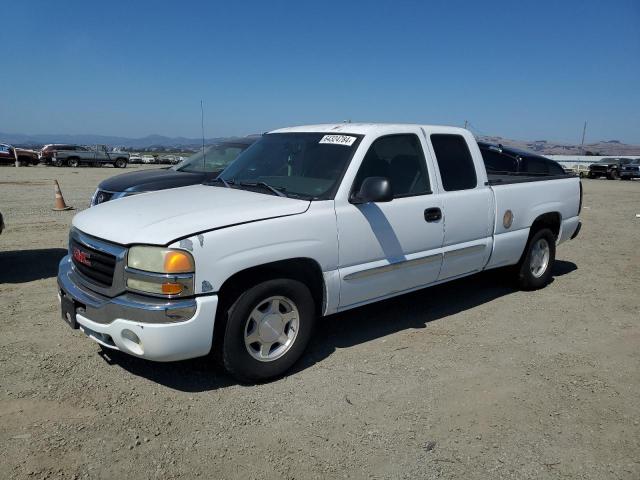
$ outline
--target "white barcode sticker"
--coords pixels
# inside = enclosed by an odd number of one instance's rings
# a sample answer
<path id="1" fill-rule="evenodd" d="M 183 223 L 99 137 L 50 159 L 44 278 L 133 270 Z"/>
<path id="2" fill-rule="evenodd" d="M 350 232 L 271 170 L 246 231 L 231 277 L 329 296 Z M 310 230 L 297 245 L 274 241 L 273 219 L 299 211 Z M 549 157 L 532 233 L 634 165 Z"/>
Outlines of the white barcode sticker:
<path id="1" fill-rule="evenodd" d="M 318 142 L 321 144 L 331 144 L 349 146 L 353 144 L 357 137 L 345 135 L 326 135 Z"/>

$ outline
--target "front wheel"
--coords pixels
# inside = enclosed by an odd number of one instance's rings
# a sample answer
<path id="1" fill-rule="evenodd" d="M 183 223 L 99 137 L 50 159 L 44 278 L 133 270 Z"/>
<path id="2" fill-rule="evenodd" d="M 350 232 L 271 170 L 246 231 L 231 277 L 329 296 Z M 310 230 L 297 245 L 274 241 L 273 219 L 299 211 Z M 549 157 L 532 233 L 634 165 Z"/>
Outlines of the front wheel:
<path id="1" fill-rule="evenodd" d="M 617 170 L 612 170 L 610 173 L 608 178 L 612 180 L 616 180 L 619 179 L 619 175 Z"/>
<path id="2" fill-rule="evenodd" d="M 301 282 L 290 279 L 275 279 L 260 283 L 250 288 L 239 297 L 227 313 L 227 319 L 222 348 L 222 358 L 225 369 L 238 380 L 249 383 L 263 381 L 281 376 L 300 358 L 310 339 L 315 322 L 315 310 L 313 298 L 308 288 Z"/>
<path id="3" fill-rule="evenodd" d="M 555 259 L 555 237 L 550 229 L 545 228 L 537 231 L 528 241 L 524 255 L 517 267 L 517 277 L 518 285 L 524 290 L 536 290 L 544 287 L 550 282 L 551 276 L 551 272 Z"/>
<path id="4" fill-rule="evenodd" d="M 120 158 L 115 161 L 114 166 L 117 168 L 125 168 L 127 165 L 127 163 L 125 159 Z"/>

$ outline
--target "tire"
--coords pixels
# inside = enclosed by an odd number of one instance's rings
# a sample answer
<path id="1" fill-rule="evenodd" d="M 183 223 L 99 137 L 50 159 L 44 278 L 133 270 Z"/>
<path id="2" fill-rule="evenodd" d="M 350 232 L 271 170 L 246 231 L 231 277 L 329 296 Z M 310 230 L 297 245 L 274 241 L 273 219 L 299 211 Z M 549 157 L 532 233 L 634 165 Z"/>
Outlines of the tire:
<path id="1" fill-rule="evenodd" d="M 52 160 L 52 165 L 56 166 L 57 167 L 61 167 L 65 164 L 64 163 L 61 159 L 57 158 L 54 160 Z"/>
<path id="2" fill-rule="evenodd" d="M 127 162 L 126 160 L 122 158 L 117 158 L 114 164 L 114 167 L 119 168 L 124 168 L 127 166 Z"/>
<path id="3" fill-rule="evenodd" d="M 67 160 L 67 165 L 72 168 L 76 168 L 79 166 L 79 162 L 77 158 L 71 158 Z"/>
<path id="4" fill-rule="evenodd" d="M 616 180 L 620 178 L 617 170 L 613 169 L 607 178 L 611 180 Z"/>
<path id="5" fill-rule="evenodd" d="M 306 285 L 298 281 L 289 279 L 273 279 L 257 284 L 241 294 L 228 311 L 222 347 L 222 362 L 225 369 L 238 380 L 245 383 L 261 382 L 281 376 L 298 360 L 304 351 L 311 337 L 315 322 L 315 307 L 312 295 Z"/>
<path id="6" fill-rule="evenodd" d="M 517 282 L 519 287 L 523 290 L 535 290 L 543 288 L 551 281 L 551 272 L 555 261 L 556 245 L 556 239 L 551 230 L 546 227 L 535 232 L 529 239 L 524 254 L 517 266 Z"/>

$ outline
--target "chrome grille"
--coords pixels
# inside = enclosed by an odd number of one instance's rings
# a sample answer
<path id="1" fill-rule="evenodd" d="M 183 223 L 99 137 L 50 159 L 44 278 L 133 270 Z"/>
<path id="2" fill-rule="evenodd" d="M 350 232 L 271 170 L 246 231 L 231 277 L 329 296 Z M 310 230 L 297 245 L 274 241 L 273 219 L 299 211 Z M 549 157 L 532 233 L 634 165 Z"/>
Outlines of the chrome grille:
<path id="1" fill-rule="evenodd" d="M 69 254 L 72 260 L 73 268 L 82 284 L 98 293 L 111 297 L 115 297 L 125 291 L 124 278 L 124 270 L 127 248 L 87 235 L 72 227 L 69 242 Z"/>
<path id="2" fill-rule="evenodd" d="M 114 255 L 103 253 L 97 250 L 82 244 L 72 238 L 70 245 L 72 260 L 76 269 L 83 275 L 95 283 L 104 287 L 111 287 L 113 283 L 113 277 L 116 263 L 116 259 Z"/>

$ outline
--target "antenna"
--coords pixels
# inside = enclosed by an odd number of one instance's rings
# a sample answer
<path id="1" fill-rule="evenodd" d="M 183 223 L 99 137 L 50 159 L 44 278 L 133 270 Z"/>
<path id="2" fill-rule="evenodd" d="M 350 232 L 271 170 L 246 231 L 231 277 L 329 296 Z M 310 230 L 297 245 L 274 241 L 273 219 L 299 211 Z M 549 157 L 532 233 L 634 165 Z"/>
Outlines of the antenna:
<path id="1" fill-rule="evenodd" d="M 203 171 L 205 168 L 205 164 L 206 158 L 205 147 L 204 126 L 204 116 L 203 105 L 203 101 L 201 98 L 201 122 L 202 142 L 203 163 Z"/>

